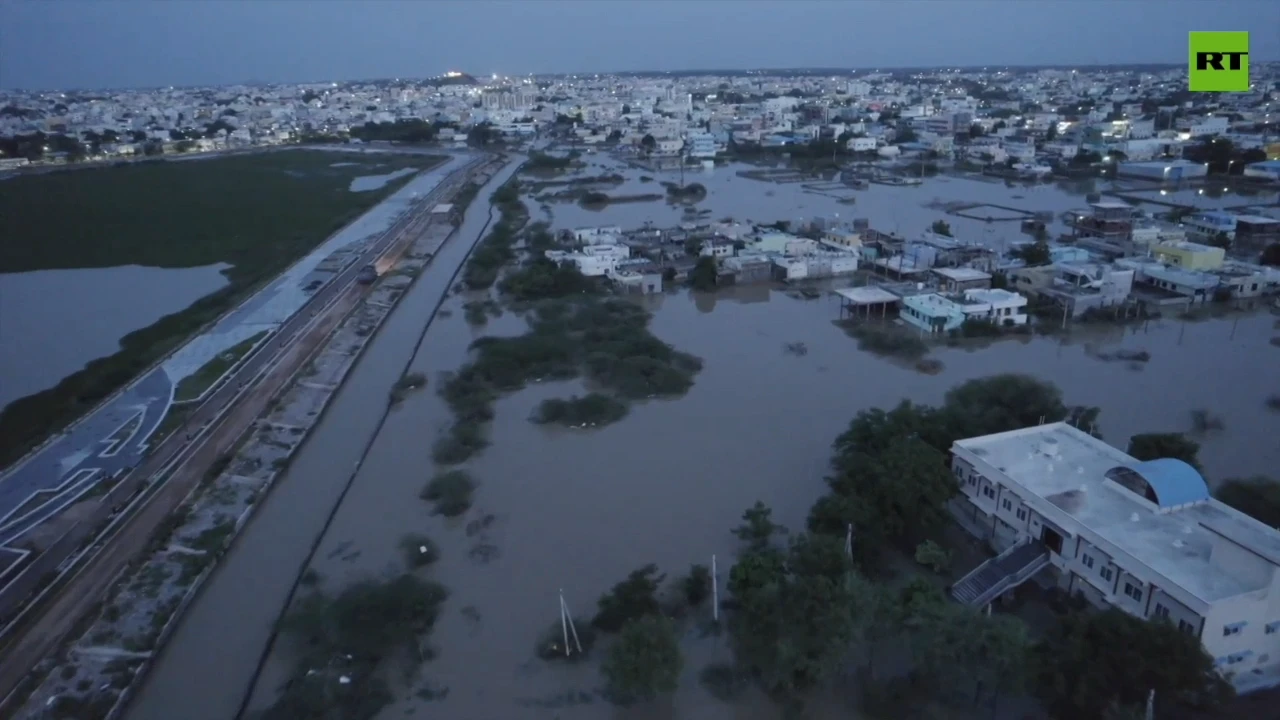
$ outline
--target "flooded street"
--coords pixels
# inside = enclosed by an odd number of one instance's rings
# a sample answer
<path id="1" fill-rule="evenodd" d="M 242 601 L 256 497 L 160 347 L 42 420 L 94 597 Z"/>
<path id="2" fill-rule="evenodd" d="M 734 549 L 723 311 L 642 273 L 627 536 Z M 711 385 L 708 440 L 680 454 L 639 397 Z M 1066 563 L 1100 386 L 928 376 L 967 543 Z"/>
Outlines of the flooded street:
<path id="1" fill-rule="evenodd" d="M 401 374 L 456 270 L 489 219 L 480 203 L 403 298 L 340 389 L 322 421 L 236 541 L 185 616 L 126 717 L 157 720 L 228 720 L 236 715 L 287 596 L 297 580 L 298 573 L 387 408 L 388 391 Z M 509 166 L 480 191 L 481 202 L 515 170 Z"/>
<path id="2" fill-rule="evenodd" d="M 1098 405 L 1103 438 L 1122 449 L 1134 433 L 1190 431 L 1194 409 L 1220 416 L 1225 428 L 1202 438 L 1200 457 L 1211 483 L 1234 476 L 1277 472 L 1279 415 L 1266 409 L 1264 397 L 1280 391 L 1280 348 L 1269 345 L 1277 318 L 1264 311 L 1196 322 L 1167 320 L 1074 332 L 1069 338 L 1027 335 L 980 346 L 933 349 L 945 369 L 933 377 L 860 350 L 833 322 L 839 311 L 833 299 L 801 300 L 762 285 L 702 296 L 682 289 L 638 300 L 655 314 L 650 329 L 660 339 L 704 359 L 704 368 L 685 398 L 636 404 L 623 421 L 593 432 L 535 425 L 527 419 L 540 400 L 583 393 L 580 381 L 541 384 L 498 401 L 488 449 L 465 465 L 479 483 L 472 510 L 453 521 L 436 516 L 418 494 L 434 473 L 431 444 L 452 418 L 436 391 L 441 375 L 465 362 L 468 342 L 482 335 L 522 333 L 524 322 L 509 312 L 480 330 L 466 324 L 461 306 L 472 294 L 448 298 L 409 368 L 429 377 L 428 390 L 410 394 L 383 423 L 310 564 L 326 590 L 403 567 L 396 543 L 407 533 L 425 533 L 439 544 L 442 558 L 427 572 L 451 590 L 430 642 L 439 654 L 408 687 L 395 678 L 399 699 L 381 717 L 739 720 L 780 719 L 783 711 L 750 692 L 733 704 L 720 703 L 698 685 L 697 673 L 710 662 L 729 660 L 727 636 L 701 637 L 693 622 L 684 623 L 685 669 L 673 699 L 625 710 L 599 699 L 598 654 L 580 665 L 549 664 L 534 657 L 535 641 L 558 617 L 558 590 L 579 618 L 594 615 L 596 598 L 632 570 L 654 562 L 673 579 L 717 554 L 722 586 L 738 542 L 730 533 L 746 507 L 759 499 L 773 508 L 775 520 L 797 530 L 822 487 L 831 442 L 859 410 L 911 400 L 936 404 L 958 382 L 1002 372 L 1026 372 L 1056 382 L 1069 404 Z M 466 247 L 487 218 L 479 204 L 380 332 L 315 433 L 227 556 L 175 635 L 128 717 L 149 720 L 230 720 L 235 717 L 283 603 L 385 409 L 388 390 L 401 373 Z M 990 232 L 999 242 L 1019 238 L 1018 224 L 968 221 L 921 207 L 932 200 L 998 203 L 1056 212 L 1085 205 L 1084 198 L 1053 186 L 1007 188 L 1000 183 L 945 177 L 914 189 L 871 185 L 852 206 L 790 186 L 751 181 L 722 168 L 685 177 L 707 185 L 710 216 L 768 221 L 826 216 L 869 217 L 873 227 L 913 234 L 945 216 L 962 240 Z M 570 204 L 552 204 L 554 226 L 677 224 L 680 210 L 657 202 L 614 205 L 596 212 Z M 292 648 L 276 643 L 250 700 L 250 711 L 268 707 L 293 664 Z M 823 697 L 810 708 L 814 718 L 851 717 L 843 698 Z M 1097 358 L 1119 348 L 1147 350 L 1151 361 L 1136 367 Z M 610 194 L 661 192 L 661 186 L 632 179 Z M 783 345 L 805 342 L 805 356 L 786 353 Z M 534 219 L 547 217 L 536 202 L 528 202 Z M 481 191 L 480 204 L 506 174 Z"/>

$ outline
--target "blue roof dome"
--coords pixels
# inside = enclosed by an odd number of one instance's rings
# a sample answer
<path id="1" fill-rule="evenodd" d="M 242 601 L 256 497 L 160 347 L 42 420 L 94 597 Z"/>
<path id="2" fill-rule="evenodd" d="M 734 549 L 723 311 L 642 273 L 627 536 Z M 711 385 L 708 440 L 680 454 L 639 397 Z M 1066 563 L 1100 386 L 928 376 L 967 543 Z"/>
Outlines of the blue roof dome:
<path id="1" fill-rule="evenodd" d="M 1210 494 L 1207 484 L 1201 474 L 1193 467 L 1184 461 L 1172 458 L 1163 458 L 1130 464 L 1127 468 L 1140 476 L 1146 483 L 1156 503 L 1162 508 L 1173 507 L 1208 499 Z"/>

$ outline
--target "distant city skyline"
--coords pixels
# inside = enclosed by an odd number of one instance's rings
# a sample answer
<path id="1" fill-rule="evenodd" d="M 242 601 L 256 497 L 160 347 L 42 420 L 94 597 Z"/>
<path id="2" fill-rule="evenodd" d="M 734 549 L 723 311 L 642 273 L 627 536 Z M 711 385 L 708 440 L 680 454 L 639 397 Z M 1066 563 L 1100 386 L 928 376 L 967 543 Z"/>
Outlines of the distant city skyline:
<path id="1" fill-rule="evenodd" d="M 719 0 L 585 0 L 350 2 L 311 0 L 220 2 L 41 2 L 18 0 L 0 3 L 0 23 L 9 30 L 0 46 L 0 89 L 80 89 L 335 81 L 403 77 L 429 77 L 448 70 L 505 75 L 819 67 L 826 68 L 1150 64 L 1185 63 L 1187 32 L 1194 30 L 1250 30 L 1253 62 L 1280 60 L 1280 3 L 1257 0 L 1174 1 L 1109 1 L 919 0 L 915 2 Z"/>

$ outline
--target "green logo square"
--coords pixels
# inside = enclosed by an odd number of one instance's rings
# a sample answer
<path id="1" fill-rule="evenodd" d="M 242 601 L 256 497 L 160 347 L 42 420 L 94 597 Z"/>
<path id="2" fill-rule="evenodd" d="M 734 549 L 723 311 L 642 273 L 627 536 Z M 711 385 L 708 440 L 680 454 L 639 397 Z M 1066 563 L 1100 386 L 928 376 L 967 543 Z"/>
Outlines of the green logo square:
<path id="1" fill-rule="evenodd" d="M 1248 32 L 1189 32 L 1189 91 L 1230 92 L 1248 92 L 1250 88 L 1248 56 Z"/>

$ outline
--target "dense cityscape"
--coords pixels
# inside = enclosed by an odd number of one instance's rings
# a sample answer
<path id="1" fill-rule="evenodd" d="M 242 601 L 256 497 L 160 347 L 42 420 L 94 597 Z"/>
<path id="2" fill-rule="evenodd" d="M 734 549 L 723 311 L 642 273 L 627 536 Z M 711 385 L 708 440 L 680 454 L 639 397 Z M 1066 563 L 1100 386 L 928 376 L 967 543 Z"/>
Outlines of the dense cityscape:
<path id="1" fill-rule="evenodd" d="M 28 720 L 371 720 L 390 717 L 655 718 L 1272 719 L 1280 702 L 1280 85 L 1280 64 L 1260 54 L 1247 64 L 1248 91 L 1191 91 L 1187 64 L 788 69 L 521 75 L 473 74 L 465 64 L 433 77 L 125 89 L 0 90 L 0 717 Z"/>

